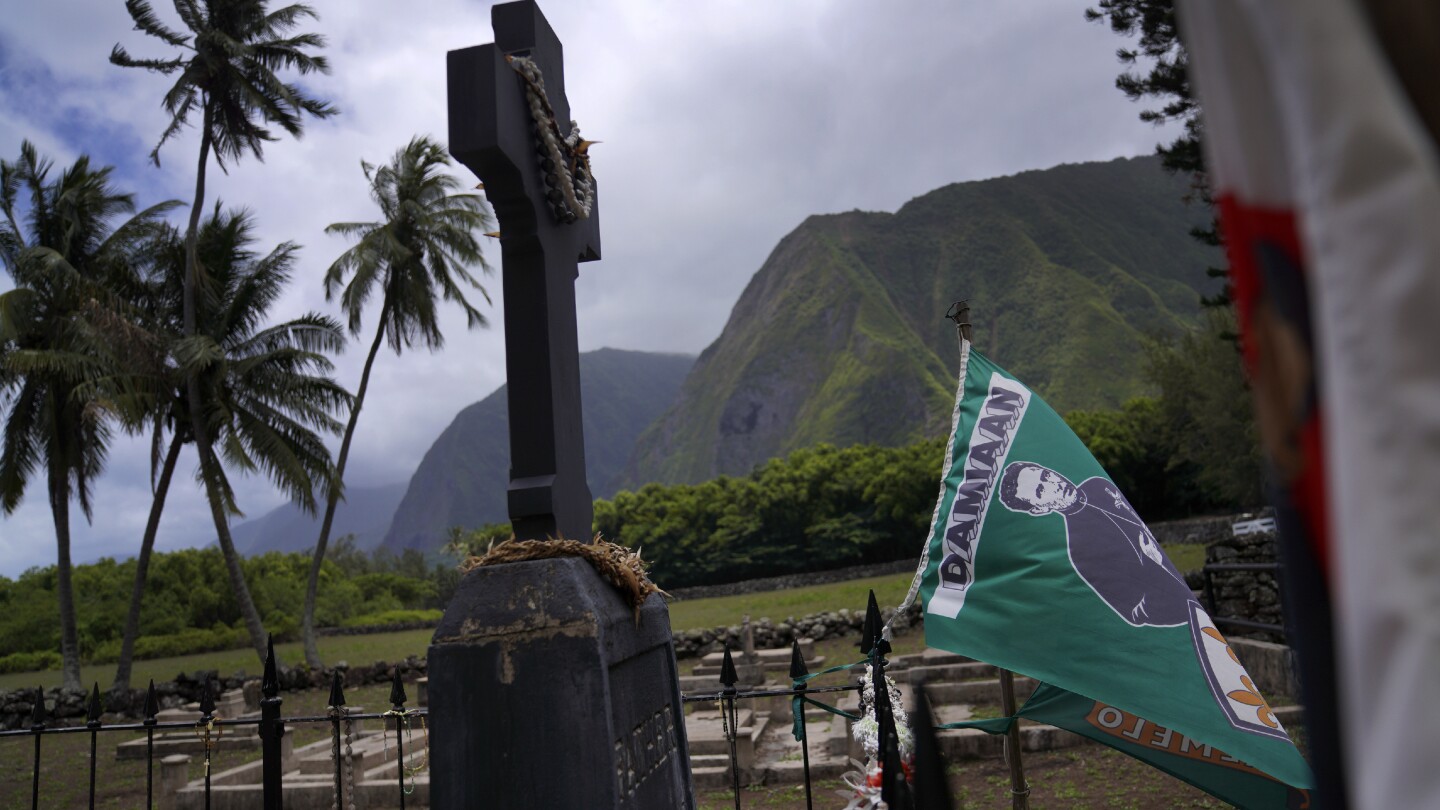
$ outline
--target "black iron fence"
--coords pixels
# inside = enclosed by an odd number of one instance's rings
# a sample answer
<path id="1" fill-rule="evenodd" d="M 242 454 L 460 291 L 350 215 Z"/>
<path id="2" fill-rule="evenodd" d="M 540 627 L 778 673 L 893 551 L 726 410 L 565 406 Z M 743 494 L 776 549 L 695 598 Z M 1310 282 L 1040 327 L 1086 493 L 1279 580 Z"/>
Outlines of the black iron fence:
<path id="1" fill-rule="evenodd" d="M 802 752 L 803 779 L 808 807 L 812 806 L 813 779 L 811 773 L 809 743 L 805 705 L 817 705 L 846 718 L 859 719 L 857 715 L 812 699 L 810 695 L 858 692 L 861 688 L 859 684 L 808 688 L 806 684 L 811 674 L 807 671 L 798 641 L 792 646 L 792 665 L 789 673 L 794 683 L 791 689 L 751 690 L 741 691 L 736 688 L 738 679 L 729 647 L 725 648 L 720 681 L 723 690 L 714 693 L 694 692 L 682 695 L 682 702 L 686 704 L 718 703 L 723 717 L 725 737 L 729 746 L 729 768 L 736 809 L 740 807 L 741 767 L 737 751 L 737 737 L 739 730 L 737 707 L 739 701 L 782 697 L 790 699 L 794 716 L 797 740 Z"/>
<path id="2" fill-rule="evenodd" d="M 216 787 L 212 783 L 212 754 L 227 729 L 255 728 L 260 741 L 260 806 L 267 810 L 280 810 L 284 805 L 282 780 L 288 754 L 284 746 L 287 728 L 307 724 L 330 725 L 333 807 L 354 808 L 356 787 L 349 730 L 359 720 L 384 720 L 394 728 L 380 731 L 388 748 L 391 729 L 396 750 L 394 796 L 400 808 L 426 803 L 423 796 L 414 796 L 417 772 L 426 766 L 406 763 L 406 733 L 416 721 L 424 734 L 427 709 L 407 709 L 408 698 L 397 667 L 392 678 L 388 712 L 352 713 L 346 705 L 341 673 L 334 674 L 325 715 L 284 717 L 272 643 L 268 652 L 262 680 L 259 717 L 224 718 L 217 714 L 213 688 L 202 691 L 198 721 L 163 722 L 153 681 L 147 693 L 139 722 L 104 724 L 98 683 L 90 694 L 85 725 L 53 727 L 48 723 L 43 692 L 38 692 L 28 728 L 0 731 L 0 740 L 33 737 L 31 809 L 39 809 L 46 739 L 57 735 L 89 734 L 88 807 L 96 807 L 98 747 L 101 735 L 144 735 L 145 809 L 152 810 L 163 803 L 176 807 L 175 785 L 156 787 L 156 734 L 179 731 L 195 735 L 202 745 L 204 773 L 200 799 L 209 810 Z M 807 706 L 818 707 L 853 722 L 874 720 L 876 744 L 865 752 L 873 758 L 858 778 L 893 810 L 936 810 L 950 807 L 945 776 L 923 690 L 918 691 L 916 712 L 912 715 L 914 754 L 902 760 L 896 717 L 904 708 L 893 704 L 886 674 L 890 644 L 882 635 L 882 621 L 872 595 L 861 639 L 862 661 L 809 673 L 798 642 L 793 645 L 789 674 L 791 689 L 742 690 L 729 647 L 725 649 L 719 680 L 720 691 L 683 694 L 684 704 L 718 703 L 729 751 L 729 780 L 737 810 L 741 807 L 742 767 L 737 754 L 738 706 L 741 701 L 782 698 L 790 702 L 794 736 L 800 748 L 807 809 L 814 807 Z M 822 675 L 852 669 L 868 675 L 870 689 L 863 682 L 832 686 L 809 686 L 810 680 Z M 858 712 L 847 711 L 824 700 L 851 692 L 860 693 Z M 420 752 L 411 750 L 412 761 Z"/>
<path id="3" fill-rule="evenodd" d="M 279 810 L 283 807 L 282 784 L 285 756 L 283 745 L 287 727 L 304 724 L 330 724 L 332 737 L 334 798 L 336 807 L 354 807 L 355 781 L 351 770 L 352 755 L 341 747 L 354 723 L 365 720 L 382 720 L 393 724 L 396 753 L 396 794 L 401 809 L 415 789 L 415 775 L 424 765 L 407 765 L 404 732 L 418 721 L 423 732 L 427 709 L 407 709 L 408 698 L 397 667 L 392 681 L 390 696 L 391 709 L 377 713 L 351 713 L 346 705 L 341 674 L 334 674 L 326 715 L 281 717 L 282 704 L 272 642 L 269 648 L 261 684 L 260 717 L 226 719 L 217 716 L 213 689 L 204 690 L 199 705 L 200 719 L 193 722 L 159 722 L 160 709 L 153 682 L 148 689 L 139 722 L 103 724 L 99 684 L 92 689 L 84 726 L 50 727 L 42 691 L 38 690 L 29 728 L 0 731 L 0 739 L 34 737 L 30 808 L 39 810 L 42 785 L 43 740 L 54 735 L 90 734 L 88 807 L 94 810 L 97 792 L 96 771 L 98 742 L 102 734 L 145 734 L 146 810 L 157 807 L 155 776 L 156 734 L 171 731 L 193 732 L 202 744 L 204 768 L 203 806 L 209 810 L 213 793 L 211 759 L 216 745 L 227 729 L 257 727 L 261 750 L 260 787 L 263 810 Z"/>
<path id="4" fill-rule="evenodd" d="M 730 648 L 725 646 L 719 679 L 722 689 L 717 692 L 692 692 L 681 695 L 683 704 L 718 703 L 729 750 L 729 775 L 735 810 L 742 808 L 741 788 L 742 770 L 736 743 L 739 730 L 737 708 L 739 701 L 784 698 L 790 702 L 794 736 L 800 748 L 807 810 L 813 810 L 814 802 L 806 706 L 813 706 L 856 723 L 872 715 L 877 725 L 877 750 L 869 752 L 880 769 L 857 774 L 862 785 L 879 790 L 879 798 L 892 810 L 948 810 L 950 804 L 945 765 L 941 758 L 923 688 L 917 688 L 915 712 L 910 716 L 914 744 L 912 757 L 902 758 L 896 715 L 904 715 L 904 707 L 893 705 L 886 675 L 891 644 L 883 637 L 881 617 L 872 592 L 860 644 L 863 660 L 810 674 L 798 641 L 792 643 L 790 671 L 791 689 L 737 690 L 739 681 Z M 817 687 L 809 687 L 807 682 L 820 675 L 847 670 L 868 668 L 871 688 L 867 690 L 863 683 Z M 838 695 L 853 692 L 861 694 L 857 714 L 817 699 L 815 695 Z"/>

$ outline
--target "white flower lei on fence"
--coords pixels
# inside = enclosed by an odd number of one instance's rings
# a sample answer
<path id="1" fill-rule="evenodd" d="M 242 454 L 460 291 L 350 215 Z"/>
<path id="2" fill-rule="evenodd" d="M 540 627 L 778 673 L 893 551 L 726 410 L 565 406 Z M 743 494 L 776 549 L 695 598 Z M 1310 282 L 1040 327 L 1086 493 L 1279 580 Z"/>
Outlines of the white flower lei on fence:
<path id="1" fill-rule="evenodd" d="M 879 757 L 879 724 L 876 712 L 876 697 L 872 665 L 865 664 L 865 674 L 860 678 L 862 718 L 854 724 L 852 735 L 865 752 L 866 764 L 852 761 L 857 769 L 843 774 L 842 779 L 852 790 L 836 792 L 849 801 L 843 810 L 886 810 L 887 806 L 881 799 L 883 767 Z M 914 736 L 905 717 L 901 694 L 893 679 L 887 673 L 884 677 L 899 747 L 899 761 L 907 772 L 914 753 Z"/>

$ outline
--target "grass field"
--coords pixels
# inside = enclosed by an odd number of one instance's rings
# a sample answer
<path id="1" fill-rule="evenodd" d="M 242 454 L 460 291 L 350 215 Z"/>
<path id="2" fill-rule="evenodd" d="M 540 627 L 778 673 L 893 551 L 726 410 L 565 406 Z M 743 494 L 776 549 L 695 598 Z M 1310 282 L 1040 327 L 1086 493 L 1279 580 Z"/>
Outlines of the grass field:
<path id="1" fill-rule="evenodd" d="M 1205 561 L 1206 546 L 1202 544 L 1190 543 L 1176 543 L 1172 544 L 1164 544 L 1162 548 L 1181 573 L 1202 569 Z"/>
<path id="2" fill-rule="evenodd" d="M 845 607 L 863 611 L 869 588 L 875 588 L 880 605 L 897 605 L 909 586 L 909 573 L 774 592 L 672 602 L 670 608 L 672 627 L 677 630 L 738 624 L 746 613 L 756 620 L 764 616 L 777 620 Z M 413 655 L 424 656 L 433 634 L 431 630 L 416 630 L 363 635 L 322 637 L 319 642 L 322 656 L 328 664 L 342 660 L 354 665 L 397 660 Z M 180 672 L 192 673 L 198 670 L 216 670 L 227 676 L 236 672 L 259 673 L 262 665 L 251 649 L 240 649 L 134 662 L 132 685 L 140 688 L 150 680 L 171 680 Z M 58 669 L 38 672 L 0 674 L 0 690 L 58 686 L 62 675 Z M 82 683 L 99 683 L 103 691 L 114 680 L 114 664 L 83 666 Z M 290 665 L 303 659 L 300 643 L 294 642 L 276 645 L 277 659 Z"/>
<path id="3" fill-rule="evenodd" d="M 787 590 L 671 602 L 670 606 L 671 628 L 678 630 L 736 625 L 747 614 L 755 621 L 765 616 L 777 622 L 792 616 L 798 618 L 809 614 L 846 608 L 862 611 L 866 608 L 868 590 L 873 589 L 882 608 L 895 606 L 904 598 L 913 574 L 908 572 L 843 582 L 797 588 Z"/>

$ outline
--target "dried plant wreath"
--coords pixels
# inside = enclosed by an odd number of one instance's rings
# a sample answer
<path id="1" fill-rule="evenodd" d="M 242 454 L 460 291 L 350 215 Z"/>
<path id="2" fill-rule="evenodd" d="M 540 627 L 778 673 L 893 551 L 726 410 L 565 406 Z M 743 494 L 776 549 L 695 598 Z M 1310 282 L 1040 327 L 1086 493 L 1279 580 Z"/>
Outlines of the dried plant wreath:
<path id="1" fill-rule="evenodd" d="M 483 566 L 562 557 L 581 557 L 588 561 L 601 576 L 613 585 L 633 608 L 638 623 L 641 606 L 651 594 L 658 593 L 665 597 L 670 596 L 650 580 L 639 552 L 605 540 L 598 533 L 591 543 L 558 539 L 536 540 L 516 540 L 513 535 L 510 539 L 491 545 L 483 555 L 468 557 L 460 566 L 464 573 Z"/>

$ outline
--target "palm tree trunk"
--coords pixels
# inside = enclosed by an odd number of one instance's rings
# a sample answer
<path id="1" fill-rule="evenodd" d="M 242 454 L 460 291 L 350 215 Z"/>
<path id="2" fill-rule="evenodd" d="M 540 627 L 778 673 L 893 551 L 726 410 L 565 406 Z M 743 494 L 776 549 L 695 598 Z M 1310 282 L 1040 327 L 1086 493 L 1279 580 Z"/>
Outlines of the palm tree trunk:
<path id="1" fill-rule="evenodd" d="M 157 481 L 151 509 L 137 561 L 135 581 L 133 587 L 112 691 L 116 692 L 129 690 L 134 643 L 138 635 L 143 590 L 147 579 L 149 562 L 173 472 L 183 445 L 182 437 L 178 432 L 172 440 Z"/>
<path id="2" fill-rule="evenodd" d="M 325 512 L 322 521 L 321 532 L 314 551 L 308 579 L 302 621 L 304 653 L 307 661 L 312 667 L 322 667 L 323 662 L 319 654 L 314 627 L 314 617 L 318 591 L 318 579 L 325 555 L 340 493 L 339 485 L 332 485 L 329 490 Z M 337 483 L 342 482 L 351 444 L 366 393 L 373 365 L 382 343 L 391 303 L 388 293 L 378 319 L 377 331 L 364 366 L 360 383 L 352 405 L 338 458 L 335 474 Z"/>
<path id="3" fill-rule="evenodd" d="M 195 192 L 187 228 L 185 247 L 185 265 L 182 288 L 183 333 L 187 338 L 197 334 L 196 300 L 198 283 L 198 229 L 204 203 L 206 170 L 211 142 L 210 131 L 212 116 L 206 97 L 202 128 L 202 136 Z M 187 380 L 187 390 L 198 400 L 198 385 L 188 385 L 195 378 L 191 374 Z M 192 402 L 192 421 L 201 422 L 201 413 L 196 402 Z"/>
<path id="4" fill-rule="evenodd" d="M 245 623 L 260 662 L 264 663 L 267 653 L 266 634 L 258 613 L 245 582 L 240 558 L 234 546 L 228 523 L 228 517 L 218 489 L 207 498 L 215 525 L 218 539 L 232 589 L 235 594 Z M 217 463 L 212 454 L 206 452 L 211 464 Z"/>
<path id="5" fill-rule="evenodd" d="M 51 463 L 49 482 L 50 504 L 56 531 L 57 547 L 57 592 L 61 625 L 62 685 L 65 690 L 82 690 L 77 625 L 72 585 L 72 567 L 70 550 L 69 505 L 70 496 L 68 474 L 56 458 Z"/>
<path id="6" fill-rule="evenodd" d="M 219 464 L 213 453 L 198 375 L 193 372 L 186 375 L 186 389 L 189 402 L 192 430 L 200 460 L 201 471 L 219 543 L 236 600 L 262 665 L 266 656 L 266 639 L 262 623 L 244 580 L 242 568 L 229 531 L 228 518 L 223 501 Z M 199 277 L 198 254 L 198 228 L 204 200 L 206 168 L 211 141 L 210 134 L 212 114 L 206 97 L 195 194 L 186 237 L 186 263 L 183 287 L 183 318 L 184 334 L 189 338 L 197 334 L 197 301 Z"/>

